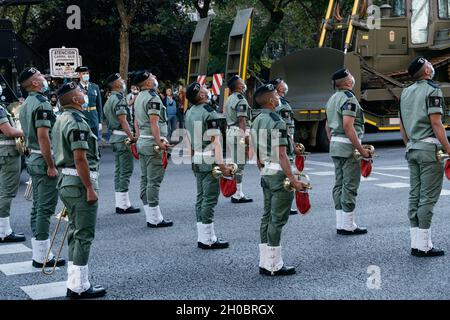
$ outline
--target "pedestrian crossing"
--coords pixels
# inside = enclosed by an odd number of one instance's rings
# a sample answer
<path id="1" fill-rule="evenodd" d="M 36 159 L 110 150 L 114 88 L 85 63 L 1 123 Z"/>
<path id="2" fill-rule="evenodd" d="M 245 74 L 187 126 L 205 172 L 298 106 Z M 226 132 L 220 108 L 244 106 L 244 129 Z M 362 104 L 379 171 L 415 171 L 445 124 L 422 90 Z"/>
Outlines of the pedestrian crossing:
<path id="1" fill-rule="evenodd" d="M 37 284 L 20 286 L 20 289 L 27 294 L 30 299 L 35 300 L 51 299 L 65 297 L 66 293 L 66 281 L 61 281 L 59 282 L 41 283 Z M 41 273 L 41 268 L 34 268 L 30 259 L 23 261 L 0 264 L 0 278 L 2 274 L 7 277 L 12 277 L 23 276 L 28 274 Z M 25 253 L 29 254 L 32 250 L 24 244 L 2 244 L 0 247 L 0 258 L 8 257 L 8 255 L 15 256 L 21 256 Z M 65 267 L 63 271 L 62 269 L 57 267 L 55 273 L 60 272 L 65 272 Z M 53 279 L 49 277 L 48 279 Z"/>

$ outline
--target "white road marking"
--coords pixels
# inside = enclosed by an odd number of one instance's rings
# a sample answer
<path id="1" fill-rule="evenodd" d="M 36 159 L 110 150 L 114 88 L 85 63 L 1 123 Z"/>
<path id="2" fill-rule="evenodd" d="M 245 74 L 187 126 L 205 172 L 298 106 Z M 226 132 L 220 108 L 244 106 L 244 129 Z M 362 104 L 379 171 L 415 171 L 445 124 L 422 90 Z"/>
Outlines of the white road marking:
<path id="1" fill-rule="evenodd" d="M 361 177 L 361 182 L 376 181 L 380 180 L 378 178 L 368 177 L 367 178 Z"/>
<path id="2" fill-rule="evenodd" d="M 31 252 L 32 250 L 24 245 L 22 244 L 11 244 L 7 245 L 0 245 L 0 255 L 5 254 L 13 254 L 27 252 Z"/>
<path id="3" fill-rule="evenodd" d="M 376 167 L 377 170 L 394 171 L 401 170 L 403 171 L 404 170 L 408 170 L 410 169 L 406 166 L 387 166 L 385 167 Z"/>
<path id="4" fill-rule="evenodd" d="M 41 272 L 41 268 L 34 268 L 32 265 L 32 261 L 25 261 L 23 262 L 18 262 L 14 263 L 2 264 L 0 266 L 0 271 L 7 275 L 7 276 L 25 274 L 30 273 Z M 55 269 L 59 270 L 59 267 Z"/>
<path id="5" fill-rule="evenodd" d="M 330 176 L 334 175 L 334 172 L 332 171 L 321 171 L 319 172 L 313 172 L 309 173 L 312 175 L 323 176 Z"/>
<path id="6" fill-rule="evenodd" d="M 62 297 L 66 296 L 67 287 L 66 286 L 66 280 L 61 282 L 56 282 L 44 284 L 25 286 L 20 287 L 31 299 L 36 300 L 48 299 Z"/>
<path id="7" fill-rule="evenodd" d="M 402 179 L 408 180 L 411 178 L 402 176 L 388 174 L 376 172 L 372 172 L 373 174 L 377 174 L 383 176 L 392 177 Z"/>
<path id="8" fill-rule="evenodd" d="M 396 182 L 394 183 L 390 183 L 376 184 L 376 186 L 378 186 L 392 189 L 405 188 L 409 188 L 410 186 L 411 185 L 404 183 L 400 183 Z"/>
<path id="9" fill-rule="evenodd" d="M 308 165 L 309 164 L 321 166 L 332 168 L 334 168 L 334 164 L 330 163 L 322 162 L 317 161 L 307 160 Z"/>
<path id="10" fill-rule="evenodd" d="M 440 196 L 441 195 L 442 196 L 446 196 L 450 195 L 450 190 L 442 189 Z"/>

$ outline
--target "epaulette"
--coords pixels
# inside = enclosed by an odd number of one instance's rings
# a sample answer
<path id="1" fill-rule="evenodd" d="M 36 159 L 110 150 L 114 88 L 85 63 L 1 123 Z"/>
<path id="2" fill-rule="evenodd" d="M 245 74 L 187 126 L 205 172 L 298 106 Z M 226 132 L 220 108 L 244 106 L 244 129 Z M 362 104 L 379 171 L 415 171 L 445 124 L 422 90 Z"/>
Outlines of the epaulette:
<path id="1" fill-rule="evenodd" d="M 47 97 L 43 96 L 45 95 L 38 94 L 37 96 L 36 94 L 36 98 L 41 102 L 46 102 L 48 101 Z"/>
<path id="2" fill-rule="evenodd" d="M 439 85 L 438 84 L 431 80 L 427 80 L 427 83 L 431 86 L 436 89 L 439 89 Z"/>
<path id="3" fill-rule="evenodd" d="M 212 112 L 215 111 L 213 107 L 212 108 L 209 104 L 205 104 L 203 105 L 204 109 L 208 112 Z"/>
<path id="4" fill-rule="evenodd" d="M 344 92 L 348 98 L 350 98 L 354 97 L 354 96 L 353 92 L 347 90 L 345 91 Z"/>
<path id="5" fill-rule="evenodd" d="M 241 94 L 237 94 L 237 97 L 241 100 L 245 99 L 244 98 Z"/>
<path id="6" fill-rule="evenodd" d="M 125 96 L 121 93 L 115 93 L 115 96 L 120 100 L 122 100 L 124 97 Z"/>
<path id="7" fill-rule="evenodd" d="M 289 101 L 283 97 L 280 97 L 281 102 L 287 104 L 285 103 L 289 103 Z"/>
<path id="8" fill-rule="evenodd" d="M 72 112 L 72 115 L 76 122 L 81 122 L 83 121 L 81 117 L 78 113 L 74 112 Z"/>
<path id="9" fill-rule="evenodd" d="M 157 96 L 156 92 L 152 90 L 149 91 L 149 92 L 151 96 L 155 97 L 156 96 Z"/>
<path id="10" fill-rule="evenodd" d="M 280 118 L 275 112 L 271 112 L 270 115 L 270 116 L 274 121 L 278 121 L 282 120 Z"/>

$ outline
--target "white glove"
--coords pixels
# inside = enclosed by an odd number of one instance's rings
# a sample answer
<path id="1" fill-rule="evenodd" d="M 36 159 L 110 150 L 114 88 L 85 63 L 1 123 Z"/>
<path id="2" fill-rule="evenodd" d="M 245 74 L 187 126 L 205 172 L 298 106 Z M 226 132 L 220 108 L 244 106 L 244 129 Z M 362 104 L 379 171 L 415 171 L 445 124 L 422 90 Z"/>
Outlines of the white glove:
<path id="1" fill-rule="evenodd" d="M 98 131 L 102 131 L 102 123 L 99 123 L 98 129 L 100 130 Z"/>

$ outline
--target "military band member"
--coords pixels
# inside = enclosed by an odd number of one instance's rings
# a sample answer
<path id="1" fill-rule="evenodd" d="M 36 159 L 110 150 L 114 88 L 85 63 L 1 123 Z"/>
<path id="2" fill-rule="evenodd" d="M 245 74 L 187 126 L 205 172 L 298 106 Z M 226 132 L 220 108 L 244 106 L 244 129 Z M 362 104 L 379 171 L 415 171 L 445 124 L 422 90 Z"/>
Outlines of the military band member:
<path id="1" fill-rule="evenodd" d="M 95 235 L 95 229 L 98 205 L 98 170 L 100 157 L 98 151 L 97 138 L 91 131 L 82 107 L 84 100 L 84 93 L 75 82 L 69 82 L 61 87 L 57 95 L 65 111 L 57 118 L 52 134 L 55 157 L 55 162 L 61 173 L 58 183 L 60 197 L 68 211 L 69 219 L 69 232 L 68 236 L 69 254 L 67 289 L 67 297 L 74 299 L 92 298 L 104 296 L 107 290 L 100 286 L 92 286 L 89 281 L 88 264 L 91 245 Z"/>
<path id="2" fill-rule="evenodd" d="M 84 90 L 87 97 L 85 103 L 84 111 L 88 120 L 91 130 L 100 141 L 101 135 L 99 137 L 99 132 L 101 132 L 102 128 L 103 110 L 101 94 L 99 87 L 97 84 L 90 82 L 90 72 L 89 68 L 85 66 L 81 66 L 74 71 L 78 72 L 79 78 L 79 84 L 80 88 Z"/>
<path id="3" fill-rule="evenodd" d="M 260 231 L 261 242 L 259 246 L 260 257 L 259 268 L 260 274 L 272 276 L 291 275 L 296 273 L 295 268 L 285 266 L 282 257 L 281 234 L 283 226 L 287 223 L 294 194 L 284 189 L 283 184 L 287 177 L 296 190 L 302 190 L 305 186 L 294 178 L 291 168 L 291 164 L 286 150 L 291 147 L 287 132 L 287 125 L 278 115 L 275 110 L 279 103 L 279 97 L 273 85 L 267 84 L 257 89 L 254 96 L 258 105 L 262 106 L 262 111 L 254 120 L 251 131 L 252 141 L 257 157 L 257 165 L 261 172 L 261 184 L 264 196 L 264 213 L 261 220 Z"/>
<path id="4" fill-rule="evenodd" d="M 344 235 L 357 235 L 367 233 L 367 229 L 358 227 L 355 221 L 355 212 L 357 192 L 360 184 L 360 161 L 356 160 L 353 155 L 356 148 L 365 159 L 371 157 L 371 153 L 360 144 L 364 134 L 364 119 L 363 110 L 353 92 L 355 82 L 354 78 L 347 69 L 341 69 L 334 73 L 332 80 L 336 90 L 335 94 L 329 99 L 326 106 L 327 124 L 326 128 L 328 137 L 330 140 L 330 154 L 333 160 L 335 168 L 335 185 L 333 189 L 333 197 L 336 213 L 336 224 L 337 234 Z"/>
<path id="5" fill-rule="evenodd" d="M 288 138 L 290 141 L 290 147 L 286 150 L 293 170 L 299 171 L 295 167 L 294 160 L 295 162 L 295 156 L 301 154 L 301 150 L 298 148 L 294 142 L 295 126 L 292 109 L 288 101 L 285 96 L 288 92 L 288 85 L 284 80 L 280 78 L 276 78 L 269 82 L 275 87 L 275 88 L 279 96 L 280 102 L 275 111 L 282 119 L 286 123 L 288 130 Z M 290 214 L 292 215 L 299 214 L 294 200 L 291 207 Z"/>
<path id="6" fill-rule="evenodd" d="M 431 238 L 431 225 L 433 214 L 433 209 L 439 198 L 442 189 L 444 168 L 443 162 L 437 158 L 436 151 L 443 150 L 450 155 L 450 147 L 441 118 L 443 116 L 444 104 L 443 94 L 438 84 L 432 81 L 435 72 L 431 63 L 421 56 L 412 61 L 408 69 L 409 74 L 413 77 L 415 83 L 402 91 L 400 112 L 402 137 L 406 145 L 406 156 L 410 172 L 410 189 L 408 215 L 410 223 L 411 247 L 411 255 L 421 257 L 444 256 L 444 251 L 434 247 Z"/>
<path id="7" fill-rule="evenodd" d="M 33 257 L 32 266 L 38 268 L 42 268 L 48 251 L 50 246 L 49 234 L 50 218 L 54 214 L 58 199 L 56 187 L 58 174 L 52 154 L 51 133 L 55 120 L 52 108 L 47 98 L 42 94 L 48 90 L 48 84 L 43 75 L 34 66 L 26 69 L 19 75 L 19 81 L 23 89 L 28 92 L 28 96 L 21 107 L 19 117 L 26 141 L 27 147 L 30 148 L 30 156 L 26 158 L 27 170 L 31 177 L 33 185 L 33 205 L 31 213 L 31 227 L 33 236 L 32 241 Z M 52 254 L 49 257 L 50 261 L 46 264 L 53 266 L 54 262 L 54 258 Z M 61 259 L 57 262 L 57 266 L 61 266 L 65 264 L 65 260 Z"/>
<path id="8" fill-rule="evenodd" d="M 138 140 L 134 135 L 132 129 L 134 125 L 131 114 L 131 110 L 128 106 L 125 95 L 126 91 L 126 86 L 125 82 L 121 77 L 119 73 L 108 76 L 107 82 L 111 90 L 111 95 L 106 102 L 104 106 L 105 117 L 108 123 L 108 127 L 112 130 L 112 134 L 109 140 L 115 155 L 115 177 L 114 179 L 115 191 L 116 213 L 123 214 L 137 213 L 140 212 L 140 208 L 134 208 L 131 204 L 128 191 L 131 178 L 133 171 L 134 158 L 129 146 L 125 142 L 128 138 L 130 143 L 134 143 Z"/>
<path id="9" fill-rule="evenodd" d="M 198 240 L 198 247 L 202 249 L 221 249 L 229 247 L 229 243 L 217 238 L 214 227 L 214 209 L 217 204 L 220 191 L 219 180 L 215 178 L 212 174 L 213 167 L 217 165 L 225 176 L 231 176 L 230 168 L 223 164 L 222 154 L 220 124 L 224 119 L 220 119 L 215 111 L 208 103 L 208 89 L 196 82 L 189 85 L 186 91 L 186 96 L 189 102 L 193 104 L 191 108 L 187 111 L 185 123 L 192 151 L 192 167 L 197 183 L 197 194 L 196 209 Z"/>
<path id="10" fill-rule="evenodd" d="M 231 94 L 228 98 L 224 106 L 224 110 L 228 127 L 227 132 L 226 143 L 231 149 L 231 157 L 233 162 L 238 164 L 240 173 L 241 173 L 237 178 L 237 191 L 231 198 L 231 203 L 246 203 L 254 201 L 246 197 L 243 191 L 242 182 L 245 164 L 248 159 L 246 149 L 248 142 L 249 129 L 252 115 L 250 106 L 244 96 L 247 89 L 245 82 L 238 76 L 233 76 L 228 82 L 228 86 L 230 90 Z"/>
<path id="11" fill-rule="evenodd" d="M 164 178 L 165 170 L 162 163 L 163 159 L 163 151 L 167 151 L 169 146 L 167 138 L 168 129 L 167 126 L 167 116 L 166 109 L 156 91 L 158 87 L 158 82 L 155 76 L 148 71 L 137 73 L 134 78 L 134 84 L 140 87 L 140 92 L 135 101 L 135 115 L 139 131 L 139 137 L 137 143 L 137 147 L 140 158 L 141 170 L 140 196 L 143 202 L 146 216 L 147 226 L 151 228 L 164 227 L 169 227 L 173 225 L 172 221 L 168 219 L 164 220 L 159 204 L 159 194 L 160 186 Z M 154 146 L 158 146 L 161 150 L 155 151 Z"/>
<path id="12" fill-rule="evenodd" d="M 0 103 L 0 189 L 0 243 L 15 242 L 21 242 L 26 240 L 24 234 L 20 233 L 16 233 L 11 229 L 10 222 L 10 217 L 11 203 L 17 193 L 20 182 L 21 164 L 21 158 L 15 143 L 15 138 L 23 137 L 23 132 L 15 127 L 15 123 L 5 106 Z M 0 98 L 2 95 L 2 88 L 0 84 Z"/>

